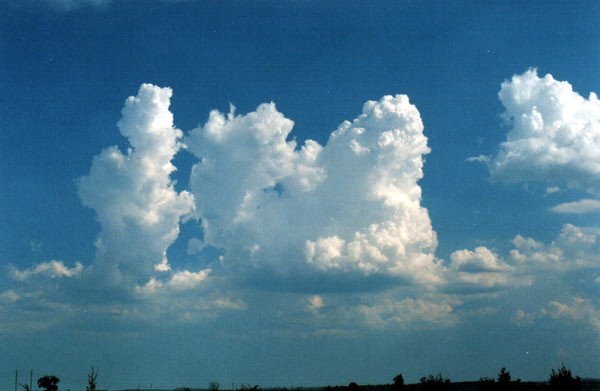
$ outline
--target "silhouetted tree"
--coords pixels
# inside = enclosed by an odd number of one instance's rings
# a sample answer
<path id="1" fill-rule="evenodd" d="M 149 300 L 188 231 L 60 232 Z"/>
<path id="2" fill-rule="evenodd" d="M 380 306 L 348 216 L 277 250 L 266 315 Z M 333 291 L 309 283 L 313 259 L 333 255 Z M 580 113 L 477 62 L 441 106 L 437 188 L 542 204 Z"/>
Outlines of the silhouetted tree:
<path id="1" fill-rule="evenodd" d="M 511 376 L 509 371 L 504 367 L 502 367 L 498 375 L 497 382 L 497 389 L 502 391 L 511 390 L 512 385 L 511 384 Z"/>
<path id="2" fill-rule="evenodd" d="M 39 388 L 41 388 L 47 391 L 57 391 L 58 389 L 58 385 L 57 385 L 60 381 L 59 377 L 46 375 L 38 379 L 37 383 Z"/>
<path id="3" fill-rule="evenodd" d="M 209 382 L 209 390 L 212 391 L 218 391 L 220 387 L 220 384 L 217 382 L 212 381 L 214 382 Z"/>
<path id="4" fill-rule="evenodd" d="M 450 380 L 442 377 L 441 372 L 436 376 L 430 375 L 427 377 L 422 377 L 420 380 L 421 385 L 423 390 L 451 390 L 451 384 Z"/>
<path id="5" fill-rule="evenodd" d="M 559 370 L 552 369 L 552 370 L 549 382 L 551 390 L 567 391 L 576 391 L 581 390 L 581 378 L 578 376 L 574 378 L 572 375 L 571 370 L 567 368 L 563 364 Z"/>
<path id="6" fill-rule="evenodd" d="M 88 376 L 88 384 L 86 387 L 86 391 L 95 391 L 96 389 L 96 382 L 98 374 L 98 370 L 96 369 L 92 366 L 90 375 L 89 373 Z"/>
<path id="7" fill-rule="evenodd" d="M 498 383 L 501 385 L 507 385 L 509 384 L 511 380 L 511 376 L 509 371 L 507 371 L 505 367 L 502 367 L 498 375 Z"/>
<path id="8" fill-rule="evenodd" d="M 358 391 L 359 387 L 357 383 L 355 382 L 351 382 L 350 384 L 349 382 L 348 389 L 350 391 Z"/>
<path id="9" fill-rule="evenodd" d="M 395 391 L 399 391 L 404 390 L 404 380 L 402 374 L 400 373 L 393 378 L 393 382 L 392 389 Z"/>

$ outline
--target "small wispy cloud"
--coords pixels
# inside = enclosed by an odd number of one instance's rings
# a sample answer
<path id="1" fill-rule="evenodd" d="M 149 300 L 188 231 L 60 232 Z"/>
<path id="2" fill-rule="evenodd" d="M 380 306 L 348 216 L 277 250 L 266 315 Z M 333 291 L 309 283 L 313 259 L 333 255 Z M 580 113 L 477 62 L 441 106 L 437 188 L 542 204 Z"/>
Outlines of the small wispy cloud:
<path id="1" fill-rule="evenodd" d="M 101 7 L 106 6 L 113 2 L 113 0 L 8 0 L 8 3 L 14 7 L 27 7 L 32 8 L 37 7 L 48 8 L 57 12 L 67 12 L 76 10 L 85 7 Z"/>
<path id="2" fill-rule="evenodd" d="M 61 261 L 53 260 L 52 261 L 40 263 L 29 269 L 20 270 L 14 267 L 10 267 L 10 274 L 11 278 L 17 281 L 25 281 L 38 276 L 42 276 L 54 279 L 54 278 L 73 277 L 81 274 L 84 269 L 83 265 L 77 261 L 71 269 Z"/>
<path id="3" fill-rule="evenodd" d="M 430 300 L 422 298 L 409 298 L 397 299 L 387 298 L 374 304 L 366 305 L 361 305 L 355 308 L 357 315 L 363 317 L 365 322 L 372 327 L 377 328 L 386 328 L 390 327 L 411 328 L 420 325 L 417 327 L 448 327 L 457 323 L 459 319 L 454 312 L 454 308 L 459 302 L 453 299 L 447 299 Z"/>
<path id="4" fill-rule="evenodd" d="M 553 213 L 568 214 L 582 214 L 591 213 L 595 212 L 600 211 L 600 200 L 596 199 L 583 199 L 578 201 L 562 203 L 555 206 L 550 209 Z"/>
<path id="5" fill-rule="evenodd" d="M 307 300 L 306 309 L 311 312 L 318 312 L 325 304 L 323 297 L 319 295 L 311 295 Z"/>

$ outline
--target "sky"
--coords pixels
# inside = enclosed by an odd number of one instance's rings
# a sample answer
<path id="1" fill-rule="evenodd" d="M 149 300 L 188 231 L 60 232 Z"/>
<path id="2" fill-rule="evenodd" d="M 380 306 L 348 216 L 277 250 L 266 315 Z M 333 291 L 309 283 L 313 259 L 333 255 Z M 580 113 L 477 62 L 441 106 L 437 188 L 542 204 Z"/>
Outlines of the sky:
<path id="1" fill-rule="evenodd" d="M 580 377 L 600 377 L 600 100 L 600 3 L 592 1 L 379 1 L 233 1 L 1 0 L 0 15 L 0 385 L 12 390 L 18 369 L 20 384 L 48 373 L 59 376 L 61 389 L 84 389 L 91 367 L 99 368 L 99 389 L 205 387 L 213 380 L 226 389 L 234 385 L 299 386 L 389 383 L 400 372 L 408 383 L 438 372 L 454 381 L 494 377 L 505 366 L 514 379 L 544 380 L 563 363 Z"/>

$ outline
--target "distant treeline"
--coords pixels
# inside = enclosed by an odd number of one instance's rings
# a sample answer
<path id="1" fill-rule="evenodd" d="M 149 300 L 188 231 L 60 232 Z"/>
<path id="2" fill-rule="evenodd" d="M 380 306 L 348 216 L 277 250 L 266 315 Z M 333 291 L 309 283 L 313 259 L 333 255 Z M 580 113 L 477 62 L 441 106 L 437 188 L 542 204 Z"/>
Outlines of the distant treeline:
<path id="1" fill-rule="evenodd" d="M 563 365 L 558 370 L 552 369 L 548 381 L 524 382 L 519 379 L 513 380 L 508 370 L 502 368 L 496 378 L 483 377 L 476 381 L 453 382 L 440 374 L 422 377 L 418 383 L 410 384 L 405 384 L 402 373 L 395 375 L 392 383 L 376 385 L 360 385 L 355 382 L 343 386 L 307 387 L 284 388 L 278 387 L 262 388 L 258 385 L 242 384 L 229 390 L 220 388 L 219 382 L 210 382 L 207 388 L 192 388 L 184 386 L 170 390 L 143 389 L 139 388 L 119 391 L 438 391 L 573 391 L 600 391 L 600 379 L 582 379 L 578 376 L 573 376 L 570 370 Z M 60 378 L 53 375 L 46 375 L 38 379 L 37 383 L 39 391 L 59 391 Z M 96 388 L 98 370 L 93 367 L 88 377 L 88 383 L 85 391 L 103 391 Z M 20 384 L 22 391 L 33 391 L 29 384 Z"/>

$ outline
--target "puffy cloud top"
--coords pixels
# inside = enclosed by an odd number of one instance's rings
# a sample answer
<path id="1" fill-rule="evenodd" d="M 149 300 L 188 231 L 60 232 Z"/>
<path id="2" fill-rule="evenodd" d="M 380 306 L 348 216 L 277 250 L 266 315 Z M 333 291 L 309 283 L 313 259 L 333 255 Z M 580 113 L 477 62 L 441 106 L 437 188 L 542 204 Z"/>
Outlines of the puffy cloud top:
<path id="1" fill-rule="evenodd" d="M 597 228 L 585 228 L 577 227 L 571 224 L 565 224 L 556 240 L 548 245 L 535 240 L 518 235 L 512 240 L 515 247 L 510 253 L 511 258 L 515 261 L 522 264 L 534 264 L 541 265 L 559 270 L 573 270 L 577 268 L 591 268 L 598 267 L 600 259 L 600 230 Z"/>
<path id="2" fill-rule="evenodd" d="M 300 147 L 288 138 L 294 123 L 277 111 L 274 104 L 262 104 L 256 111 L 243 116 L 235 115 L 233 108 L 227 116 L 214 110 L 205 125 L 192 131 L 186 143 L 200 161 L 192 170 L 191 187 L 195 197 L 197 216 L 202 219 L 205 232 L 204 244 L 224 249 L 224 264 L 251 264 L 257 267 L 270 267 L 279 272 L 304 269 L 323 272 L 334 270 L 365 275 L 376 274 L 390 274 L 420 281 L 438 281 L 439 267 L 433 256 L 437 242 L 426 210 L 420 206 L 421 190 L 417 182 L 422 177 L 423 155 L 429 152 L 419 112 L 405 96 L 399 95 L 365 103 L 362 114 L 352 122 L 346 121 L 332 133 L 325 147 L 309 139 Z"/>
<path id="3" fill-rule="evenodd" d="M 542 182 L 555 185 L 573 187 L 600 195 L 600 102 L 594 92 L 586 99 L 574 91 L 568 82 L 557 81 L 549 74 L 542 78 L 538 77 L 536 70 L 530 70 L 521 75 L 517 75 L 502 84 L 499 97 L 506 110 L 505 115 L 512 125 L 506 140 L 501 146 L 499 153 L 490 161 L 490 171 L 494 179 L 509 182 Z"/>
<path id="4" fill-rule="evenodd" d="M 121 134 L 129 139 L 130 148 L 124 153 L 114 146 L 105 149 L 94 159 L 89 175 L 79 180 L 79 194 L 84 205 L 94 209 L 102 228 L 96 243 L 98 250 L 96 267 L 108 267 L 113 271 L 120 270 L 145 280 L 152 272 L 154 267 L 164 271 L 169 269 L 166 253 L 167 248 L 179 236 L 179 220 L 193 210 L 193 196 L 185 191 L 178 194 L 169 175 L 176 169 L 170 161 L 181 148 L 182 131 L 173 127 L 173 116 L 169 109 L 172 92 L 167 88 L 161 88 L 148 84 L 143 84 L 135 97 L 128 98 L 122 111 L 122 118 L 118 124 Z"/>
<path id="5" fill-rule="evenodd" d="M 474 251 L 466 250 L 459 250 L 452 253 L 450 257 L 451 262 L 449 271 L 455 274 L 456 281 L 463 284 L 487 287 L 502 286 L 507 285 L 511 279 L 511 272 L 515 269 L 499 258 L 494 252 L 484 247 L 477 247 Z"/>

